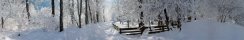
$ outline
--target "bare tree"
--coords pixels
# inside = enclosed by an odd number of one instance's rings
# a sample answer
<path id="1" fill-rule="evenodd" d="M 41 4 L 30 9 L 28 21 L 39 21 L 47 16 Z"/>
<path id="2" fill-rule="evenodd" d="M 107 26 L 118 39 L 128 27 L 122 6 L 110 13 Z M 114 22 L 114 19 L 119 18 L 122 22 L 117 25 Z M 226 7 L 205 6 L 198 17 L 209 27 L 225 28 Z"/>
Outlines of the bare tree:
<path id="1" fill-rule="evenodd" d="M 90 23 L 94 23 L 93 20 L 93 16 L 91 10 L 90 1 L 88 1 L 88 8 L 89 12 L 88 16 L 89 14 L 88 18 L 90 19 Z"/>
<path id="2" fill-rule="evenodd" d="M 140 13 L 140 17 L 139 21 L 140 19 L 139 26 L 139 27 L 143 27 L 144 26 L 143 19 L 143 11 L 141 11 Z M 142 9 L 142 4 L 142 0 L 138 0 L 138 1 L 141 5 L 139 5 L 139 9 Z"/>
<path id="3" fill-rule="evenodd" d="M 72 24 L 76 22 L 73 21 L 76 21 L 74 15 L 74 0 L 71 0 L 71 4 L 69 4 L 69 9 L 70 13 L 71 17 L 70 15 L 71 19 Z"/>
<path id="4" fill-rule="evenodd" d="M 143 27 L 144 26 L 143 19 L 143 12 L 141 12 L 140 15 L 140 20 L 139 27 Z"/>
<path id="5" fill-rule="evenodd" d="M 52 10 L 52 15 L 54 18 L 55 12 L 55 4 L 54 0 L 51 0 Z"/>
<path id="6" fill-rule="evenodd" d="M 81 19 L 82 7 L 82 0 L 80 0 L 80 3 L 78 3 L 78 0 L 77 0 L 78 6 L 78 27 L 81 28 Z"/>
<path id="7" fill-rule="evenodd" d="M 100 12 L 99 7 L 99 3 L 101 3 L 97 0 L 96 1 L 96 9 L 97 7 L 96 14 L 96 22 L 99 22 L 100 19 L 99 18 L 100 15 L 99 10 Z"/>
<path id="8" fill-rule="evenodd" d="M 161 15 L 163 13 L 159 12 L 161 13 L 158 15 L 158 26 L 163 26 L 163 21 Z"/>
<path id="9" fill-rule="evenodd" d="M 63 27 L 63 0 L 60 0 L 60 18 L 59 16 L 60 22 L 60 27 L 58 28 L 60 28 L 59 32 L 62 32 L 64 30 Z"/>
<path id="10" fill-rule="evenodd" d="M 164 12 L 166 20 L 165 19 L 166 26 L 169 26 L 169 19 L 166 9 L 164 9 Z"/>
<path id="11" fill-rule="evenodd" d="M 99 15 L 100 15 L 98 11 L 96 11 L 97 15 L 96 13 L 96 22 L 99 22 Z"/>
<path id="12" fill-rule="evenodd" d="M 28 5 L 29 1 L 27 0 L 26 1 L 26 5 L 27 17 L 28 21 L 30 21 L 29 17 L 30 18 L 29 6 L 29 3 Z"/>
<path id="13" fill-rule="evenodd" d="M 2 29 L 4 26 L 4 20 L 2 16 L 1 18 L 1 23 Z"/>
<path id="14" fill-rule="evenodd" d="M 181 30 L 181 18 L 182 20 L 181 15 L 180 13 L 181 9 L 178 4 L 175 9 L 175 10 L 177 14 L 177 28 Z M 195 19 L 196 21 L 196 16 Z"/>
<path id="15" fill-rule="evenodd" d="M 87 10 L 88 4 L 88 0 L 85 0 L 85 6 L 86 4 L 85 11 L 85 24 L 88 24 L 89 23 L 88 16 L 88 8 Z"/>

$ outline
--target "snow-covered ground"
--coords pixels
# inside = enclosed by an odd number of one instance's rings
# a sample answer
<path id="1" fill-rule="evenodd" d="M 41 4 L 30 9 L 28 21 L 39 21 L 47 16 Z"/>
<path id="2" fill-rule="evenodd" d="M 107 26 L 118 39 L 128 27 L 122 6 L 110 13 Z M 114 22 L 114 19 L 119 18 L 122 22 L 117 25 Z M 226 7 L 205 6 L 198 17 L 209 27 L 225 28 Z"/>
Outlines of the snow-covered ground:
<path id="1" fill-rule="evenodd" d="M 88 25 L 81 28 L 82 29 L 76 28 L 66 28 L 64 32 L 50 31 L 43 30 L 42 28 L 29 30 L 19 32 L 11 31 L 1 31 L 0 34 L 0 40 L 244 40 L 244 31 L 244 27 L 235 24 L 225 23 L 221 23 L 211 20 L 197 20 L 197 21 L 186 23 L 185 22 L 182 26 L 182 31 L 173 31 L 165 32 L 154 34 L 147 34 L 145 31 L 143 35 L 126 35 L 120 34 L 113 28 L 111 24 L 113 22 L 108 22 L 93 24 Z"/>
<path id="2" fill-rule="evenodd" d="M 149 17 L 144 19 L 150 19 L 150 15 L 151 17 L 159 14 L 153 14 L 151 13 L 156 13 L 161 10 L 161 11 L 165 8 L 168 10 L 169 16 L 175 17 L 174 16 L 175 10 L 171 10 L 171 9 L 175 9 L 174 5 L 176 6 L 173 2 L 177 3 L 178 5 L 178 1 L 176 0 L 168 1 L 170 0 L 165 0 L 161 2 L 157 2 L 155 0 L 151 0 L 142 7 L 146 9 L 137 9 L 138 5 L 142 5 L 137 3 L 137 0 L 103 0 L 99 3 L 97 4 L 101 6 L 101 9 L 93 8 L 95 4 L 95 1 L 91 3 L 92 11 L 97 11 L 98 9 L 101 13 L 99 18 L 102 19 L 99 21 L 107 21 L 105 22 L 101 22 L 99 23 L 86 25 L 84 20 L 86 16 L 82 15 L 81 14 L 81 19 L 83 20 L 81 24 L 84 25 L 82 28 L 78 28 L 76 25 L 75 20 L 78 20 L 78 8 L 68 7 L 73 3 L 77 6 L 78 6 L 77 2 L 74 2 L 79 0 L 74 0 L 71 2 L 67 2 L 71 0 L 64 0 L 64 28 L 65 28 L 63 32 L 58 32 L 57 29 L 59 22 L 58 23 L 59 9 L 59 1 L 55 2 L 55 10 L 56 15 L 53 15 L 56 17 L 52 17 L 51 10 L 50 0 L 40 0 L 42 1 L 34 0 L 28 0 L 30 1 L 29 5 L 30 13 L 30 19 L 27 18 L 27 14 L 25 6 L 25 0 L 1 0 L 0 3 L 1 7 L 0 16 L 5 23 L 2 24 L 0 28 L 0 40 L 244 40 L 244 26 L 243 28 L 244 23 L 244 19 L 243 0 L 183 0 L 179 1 L 179 6 L 183 10 L 185 10 L 180 13 L 184 14 L 188 13 L 193 14 L 195 14 L 190 16 L 196 16 L 197 20 L 195 21 L 184 23 L 182 25 L 182 31 L 173 31 L 163 32 L 155 34 L 147 34 L 146 30 L 143 35 L 127 35 L 119 34 L 112 26 L 112 22 L 107 22 L 110 21 L 116 21 L 117 17 L 122 16 L 128 16 L 126 17 L 121 17 L 121 19 L 129 19 L 134 20 L 138 18 L 139 18 L 138 11 L 139 10 L 144 10 L 146 14 L 147 12 L 151 15 L 144 14 L 146 15 L 144 17 L 149 16 Z M 228 15 L 231 17 L 227 18 L 225 23 L 221 23 L 216 21 L 221 14 Z M 168 3 L 168 8 L 163 6 L 164 6 L 163 2 Z M 72 21 L 72 16 L 74 16 L 74 24 Z M 72 15 L 68 12 L 76 12 Z M 184 11 L 186 10 L 192 10 L 192 12 Z M 70 10 L 67 9 L 74 9 L 74 11 Z M 156 2 L 156 5 L 154 5 L 155 3 L 152 1 Z M 84 3 L 85 0 L 83 0 L 83 5 Z M 157 7 L 152 7 L 153 4 L 154 6 L 155 6 Z M 31 20 L 30 22 L 27 20 Z M 85 9 L 85 7 L 82 8 Z M 153 10 L 148 10 L 151 9 Z M 3 29 L 2 27 L 3 24 Z M 123 26 L 125 25 L 120 25 Z"/>
<path id="3" fill-rule="evenodd" d="M 244 38 L 242 37 L 244 37 L 243 33 L 244 35 L 244 27 L 236 24 L 232 24 L 228 23 L 229 24 L 225 23 L 221 23 L 214 21 L 208 20 L 204 20 L 202 21 L 192 22 L 184 24 L 183 25 L 182 30 L 180 34 L 181 35 L 181 39 L 186 40 L 244 40 Z"/>

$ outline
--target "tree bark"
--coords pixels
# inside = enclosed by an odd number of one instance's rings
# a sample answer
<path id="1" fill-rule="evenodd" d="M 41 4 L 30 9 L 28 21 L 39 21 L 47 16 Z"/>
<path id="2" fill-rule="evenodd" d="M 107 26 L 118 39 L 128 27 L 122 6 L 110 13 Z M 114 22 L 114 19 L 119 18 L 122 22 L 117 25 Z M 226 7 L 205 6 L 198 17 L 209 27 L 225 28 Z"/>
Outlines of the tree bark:
<path id="1" fill-rule="evenodd" d="M 144 26 L 143 19 L 143 12 L 141 12 L 140 15 L 140 20 L 139 27 L 143 27 Z"/>
<path id="2" fill-rule="evenodd" d="M 81 19 L 82 7 L 82 0 L 80 0 L 80 3 L 78 3 L 79 8 L 78 9 L 78 21 L 79 19 L 78 23 L 78 27 L 81 28 Z"/>
<path id="3" fill-rule="evenodd" d="M 1 18 L 1 23 L 2 29 L 4 26 L 4 20 L 2 16 Z"/>
<path id="4" fill-rule="evenodd" d="M 177 7 L 175 8 L 177 15 L 178 13 L 177 18 L 177 27 L 181 32 L 181 20 L 180 16 L 181 18 L 180 10 L 181 10 L 177 4 Z M 196 21 L 196 16 L 195 19 Z M 194 14 L 195 14 L 195 13 L 194 12 Z"/>
<path id="5" fill-rule="evenodd" d="M 29 1 L 27 0 L 26 1 L 26 5 L 27 17 L 28 21 L 30 21 L 29 17 L 30 18 L 29 6 L 29 3 L 28 5 Z"/>
<path id="6" fill-rule="evenodd" d="M 169 24 L 169 19 L 166 9 L 164 9 L 164 12 L 166 20 L 165 21 L 167 27 Z"/>
<path id="7" fill-rule="evenodd" d="M 86 4 L 85 2 L 86 7 L 84 8 L 86 9 L 85 12 L 85 23 L 88 24 L 89 23 L 88 16 L 88 11 L 87 6 L 88 8 L 88 3 L 87 2 L 89 1 L 85 0 Z"/>
<path id="8" fill-rule="evenodd" d="M 100 10 L 96 10 L 96 22 L 99 22 L 99 15 L 100 15 L 98 11 Z M 99 3 L 98 0 L 96 0 L 96 4 L 97 8 L 99 8 L 98 3 Z"/>
<path id="9" fill-rule="evenodd" d="M 63 30 L 63 0 L 60 0 L 60 18 L 59 16 L 60 22 L 60 31 L 58 32 L 62 32 Z"/>
<path id="10" fill-rule="evenodd" d="M 139 21 L 140 19 L 139 27 L 144 27 L 143 19 L 144 15 L 143 17 L 143 12 L 142 10 L 140 14 L 140 18 Z M 141 9 L 142 8 L 142 0 L 138 0 L 138 1 L 141 5 L 139 5 L 139 9 Z"/>
<path id="11" fill-rule="evenodd" d="M 52 15 L 54 18 L 55 12 L 55 5 L 54 0 L 51 0 L 52 10 Z"/>
<path id="12" fill-rule="evenodd" d="M 93 20 L 94 22 L 93 17 L 93 16 L 91 12 L 90 3 L 89 2 L 91 1 L 88 1 L 89 13 L 89 14 L 90 23 L 94 23 Z"/>
<path id="13" fill-rule="evenodd" d="M 70 15 L 72 24 L 74 24 L 76 20 L 75 21 L 74 12 L 74 8 L 73 10 L 74 5 L 74 1 L 72 0 L 71 1 L 73 2 L 70 4 L 69 5 L 70 14 L 71 16 Z"/>
<path id="14" fill-rule="evenodd" d="M 98 11 L 96 11 L 97 15 L 96 13 L 96 18 L 97 20 L 95 21 L 99 22 L 99 15 Z"/>

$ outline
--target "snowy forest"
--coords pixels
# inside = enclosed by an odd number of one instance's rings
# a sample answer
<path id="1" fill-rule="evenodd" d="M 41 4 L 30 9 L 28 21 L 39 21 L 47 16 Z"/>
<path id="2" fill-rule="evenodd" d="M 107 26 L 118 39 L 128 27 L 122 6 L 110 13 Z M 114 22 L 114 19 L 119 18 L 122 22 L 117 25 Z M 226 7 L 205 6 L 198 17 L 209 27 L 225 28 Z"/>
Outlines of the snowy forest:
<path id="1" fill-rule="evenodd" d="M 0 40 L 244 40 L 244 10 L 244 0 L 0 0 Z"/>

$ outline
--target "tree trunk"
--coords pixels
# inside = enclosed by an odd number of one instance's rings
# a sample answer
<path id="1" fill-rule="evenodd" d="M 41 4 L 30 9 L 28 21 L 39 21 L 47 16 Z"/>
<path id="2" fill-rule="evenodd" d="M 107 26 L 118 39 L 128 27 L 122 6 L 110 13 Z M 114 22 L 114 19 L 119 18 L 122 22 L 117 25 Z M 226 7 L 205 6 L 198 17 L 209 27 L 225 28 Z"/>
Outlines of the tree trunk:
<path id="1" fill-rule="evenodd" d="M 93 23 L 94 23 L 93 20 L 94 22 L 93 17 L 93 16 L 91 12 L 90 3 L 89 2 L 91 1 L 88 1 L 88 7 L 89 13 L 89 17 L 87 17 L 91 20 L 88 22 Z"/>
<path id="2" fill-rule="evenodd" d="M 163 26 L 163 20 L 162 22 L 161 12 L 158 16 L 158 26 Z"/>
<path id="3" fill-rule="evenodd" d="M 166 20 L 165 21 L 167 27 L 169 24 L 169 17 L 168 17 L 166 9 L 164 9 L 164 12 Z"/>
<path id="4" fill-rule="evenodd" d="M 63 0 L 60 0 L 60 18 L 59 16 L 60 22 L 60 31 L 58 32 L 62 32 L 63 30 Z"/>
<path id="5" fill-rule="evenodd" d="M 180 16 L 181 18 L 180 9 L 178 5 L 177 6 L 175 9 L 177 14 L 178 14 L 177 17 L 177 27 L 181 32 L 181 20 Z M 195 19 L 196 21 L 196 16 Z M 194 12 L 194 14 L 195 14 L 195 13 Z"/>
<path id="6" fill-rule="evenodd" d="M 141 12 L 140 15 L 140 20 L 139 27 L 143 27 L 144 26 L 143 19 L 143 12 Z"/>
<path id="7" fill-rule="evenodd" d="M 75 21 L 74 12 L 74 8 L 73 10 L 74 5 L 74 1 L 72 0 L 71 1 L 73 2 L 70 4 L 69 5 L 70 14 L 71 16 L 70 15 L 72 24 L 74 24 L 76 20 Z"/>
<path id="8" fill-rule="evenodd" d="M 100 18 L 99 20 L 99 14 L 100 16 L 99 11 L 100 10 L 96 10 L 96 22 L 99 22 Z M 96 0 L 96 4 L 97 8 L 99 7 L 98 4 L 98 0 Z"/>
<path id="9" fill-rule="evenodd" d="M 127 25 L 129 29 L 130 26 L 130 22 L 131 21 L 127 20 Z"/>
<path id="10" fill-rule="evenodd" d="M 144 15 L 143 17 L 143 12 L 142 10 L 140 14 L 140 18 L 139 21 L 140 19 L 139 27 L 144 27 L 143 19 Z M 142 4 L 142 0 L 138 0 L 139 3 Z M 139 5 L 139 9 L 143 8 L 142 7 L 142 5 Z"/>
<path id="11" fill-rule="evenodd" d="M 82 7 L 82 0 L 80 0 L 80 3 L 78 3 L 79 8 L 78 9 L 78 17 L 79 15 L 78 21 L 79 19 L 78 23 L 78 27 L 81 28 L 81 19 Z"/>
<path id="12" fill-rule="evenodd" d="M 96 14 L 97 12 L 96 17 L 98 23 L 99 21 L 99 13 L 97 11 Z"/>
<path id="13" fill-rule="evenodd" d="M 87 4 L 88 0 L 85 0 L 86 4 L 85 2 L 86 7 L 84 8 L 86 9 L 85 12 L 85 23 L 88 24 L 89 23 L 88 16 L 88 11 L 87 6 L 88 8 L 88 2 Z"/>
<path id="14" fill-rule="evenodd" d="M 1 23 L 2 29 L 4 26 L 4 20 L 2 16 L 1 18 Z"/>
<path id="15" fill-rule="evenodd" d="M 28 21 L 30 21 L 30 20 L 29 17 L 30 19 L 29 7 L 29 3 L 28 5 L 29 1 L 27 0 L 26 1 L 26 5 L 27 17 Z"/>
<path id="16" fill-rule="evenodd" d="M 52 15 L 54 18 L 55 12 L 55 5 L 54 0 L 51 0 L 52 10 Z"/>

